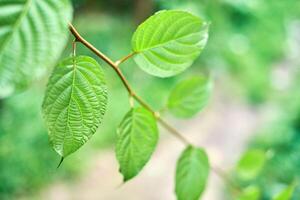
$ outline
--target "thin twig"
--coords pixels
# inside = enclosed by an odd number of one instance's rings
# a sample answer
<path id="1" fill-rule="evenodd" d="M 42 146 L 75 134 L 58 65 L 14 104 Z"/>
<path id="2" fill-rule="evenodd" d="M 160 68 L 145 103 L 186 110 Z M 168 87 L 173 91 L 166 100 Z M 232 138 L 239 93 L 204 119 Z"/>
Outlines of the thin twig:
<path id="1" fill-rule="evenodd" d="M 130 98 L 134 98 L 139 104 L 151 112 L 157 119 L 160 124 L 173 135 L 178 139 L 185 145 L 191 145 L 191 143 L 178 131 L 168 123 L 160 116 L 159 112 L 155 112 L 151 107 L 151 106 L 144 101 L 141 97 L 137 95 L 131 87 L 129 83 L 118 66 L 120 64 L 128 59 L 134 55 L 134 53 L 130 54 L 122 59 L 116 62 L 114 62 L 96 48 L 82 37 L 78 32 L 73 25 L 69 23 L 69 29 L 75 38 L 76 41 L 81 43 L 93 52 L 110 66 L 117 74 L 128 92 L 130 96 Z M 242 190 L 232 182 L 225 174 L 220 169 L 211 167 L 211 168 L 217 175 L 234 188 L 238 193 Z"/>
<path id="2" fill-rule="evenodd" d="M 157 117 L 158 120 L 162 126 L 166 129 L 172 134 L 176 137 L 181 141 L 184 142 L 185 145 L 191 145 L 191 142 L 190 142 L 178 132 L 178 131 L 165 121 L 164 120 L 163 118 L 159 117 Z"/>
<path id="3" fill-rule="evenodd" d="M 76 56 L 76 42 L 77 42 L 75 38 L 72 43 L 72 57 L 75 58 Z"/>
<path id="4" fill-rule="evenodd" d="M 118 75 L 129 93 L 131 96 L 133 93 L 133 92 L 128 82 L 121 71 L 120 70 L 115 64 L 112 60 L 109 59 L 106 55 L 101 52 L 96 48 L 84 39 L 78 32 L 74 27 L 73 25 L 69 23 L 69 29 L 74 36 L 76 40 L 77 41 L 81 43 L 93 52 L 99 57 L 112 67 L 114 70 Z"/>
<path id="5" fill-rule="evenodd" d="M 69 28 L 71 32 L 74 36 L 76 40 L 77 41 L 81 43 L 93 52 L 99 57 L 106 62 L 109 66 L 113 68 L 113 69 L 117 74 L 121 80 L 123 84 L 127 90 L 130 96 L 131 96 L 145 108 L 155 115 L 162 126 L 179 139 L 184 145 L 190 144 L 187 139 L 182 136 L 179 132 L 160 117 L 157 114 L 145 101 L 134 92 L 129 83 L 116 63 L 115 63 L 91 44 L 82 37 L 75 28 L 72 24 L 69 24 Z"/>
<path id="6" fill-rule="evenodd" d="M 233 191 L 236 195 L 241 195 L 239 194 L 243 193 L 242 189 L 226 174 L 223 170 L 215 166 L 212 166 L 210 167 L 213 172 L 222 179 L 230 186 L 231 186 L 231 187 Z"/>
<path id="7" fill-rule="evenodd" d="M 115 62 L 116 65 L 118 66 L 126 61 L 130 58 L 134 56 L 136 53 L 137 52 L 133 52 L 131 53 L 126 56 Z"/>

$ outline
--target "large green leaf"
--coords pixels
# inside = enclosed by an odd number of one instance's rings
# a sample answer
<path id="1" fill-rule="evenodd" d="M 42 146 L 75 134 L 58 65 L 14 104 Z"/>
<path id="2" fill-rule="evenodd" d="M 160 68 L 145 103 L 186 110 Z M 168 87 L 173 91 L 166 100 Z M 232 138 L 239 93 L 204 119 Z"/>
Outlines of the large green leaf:
<path id="1" fill-rule="evenodd" d="M 209 163 L 208 158 L 206 153 L 203 149 L 190 146 L 188 146 L 181 155 L 178 161 L 176 169 L 176 186 L 175 190 L 178 200 L 195 200 L 199 199 L 204 190 L 206 186 L 207 181 L 209 172 Z"/>
<path id="2" fill-rule="evenodd" d="M 50 142 L 58 154 L 64 157 L 74 152 L 84 144 L 95 132 L 102 119 L 106 109 L 107 99 L 107 88 L 104 79 L 104 75 L 102 69 L 94 59 L 84 56 L 80 56 L 73 58 L 68 58 L 61 62 L 54 70 L 50 78 L 43 104 L 43 113 L 49 133 Z"/>
<path id="3" fill-rule="evenodd" d="M 184 80 L 177 84 L 173 90 L 172 90 L 168 100 L 168 108 L 174 115 L 178 117 L 185 118 L 192 117 L 202 109 L 204 108 L 208 101 L 210 96 L 212 86 L 211 81 L 207 78 L 203 76 L 196 76 L 191 78 Z"/>
<path id="4" fill-rule="evenodd" d="M 0 3 L 0 99 L 9 95 L 17 89 L 25 87 L 32 80 L 36 78 L 42 73 L 46 71 L 47 67 L 55 65 L 67 41 L 68 34 L 67 29 L 68 22 L 71 20 L 72 9 L 71 4 L 68 0 L 1 0 Z"/>
<path id="5" fill-rule="evenodd" d="M 241 158 L 238 163 L 237 168 L 236 170 L 239 178 L 243 180 L 250 180 L 255 178 L 260 172 L 264 166 L 266 160 L 266 156 L 264 151 L 257 149 L 254 149 L 247 151 Z"/>
<path id="6" fill-rule="evenodd" d="M 197 58 L 206 44 L 208 36 L 208 25 L 199 18 L 187 12 L 174 10 L 168 11 L 160 11 L 148 19 L 138 27 L 132 38 L 132 49 L 136 54 L 134 57 L 135 62 L 145 71 L 150 74 L 161 77 L 166 77 L 175 75 L 183 71 L 187 68 L 192 65 L 193 61 Z"/>
<path id="7" fill-rule="evenodd" d="M 148 161 L 150 158 L 156 146 L 158 139 L 158 131 L 157 127 L 156 120 L 153 114 L 144 108 L 134 108 L 128 112 L 122 121 L 118 129 L 116 149 L 116 155 L 119 162 L 120 167 L 120 171 L 124 177 L 124 182 L 136 176 Z"/>

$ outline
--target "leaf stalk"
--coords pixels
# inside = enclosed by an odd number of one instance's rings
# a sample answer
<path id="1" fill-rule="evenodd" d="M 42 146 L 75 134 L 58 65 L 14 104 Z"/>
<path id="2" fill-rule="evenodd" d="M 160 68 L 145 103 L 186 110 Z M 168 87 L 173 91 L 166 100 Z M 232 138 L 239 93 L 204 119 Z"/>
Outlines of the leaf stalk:
<path id="1" fill-rule="evenodd" d="M 126 61 L 132 57 L 137 53 L 135 52 L 133 52 L 131 53 L 126 56 L 115 62 L 115 65 L 118 66 Z"/>

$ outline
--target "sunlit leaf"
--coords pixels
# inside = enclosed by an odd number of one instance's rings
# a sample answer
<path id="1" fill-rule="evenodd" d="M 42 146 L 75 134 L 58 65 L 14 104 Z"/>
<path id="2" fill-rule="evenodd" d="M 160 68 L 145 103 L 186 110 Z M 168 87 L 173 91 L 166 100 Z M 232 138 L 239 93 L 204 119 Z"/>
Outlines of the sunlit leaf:
<path id="1" fill-rule="evenodd" d="M 68 58 L 61 62 L 54 70 L 50 78 L 43 104 L 43 113 L 49 133 L 50 142 L 57 153 L 63 157 L 65 157 L 74 152 L 89 140 L 96 131 L 101 121 L 106 110 L 107 98 L 107 88 L 104 79 L 104 74 L 101 67 L 99 65 L 93 58 L 83 56 L 72 58 Z"/>
<path id="2" fill-rule="evenodd" d="M 116 151 L 116 155 L 119 162 L 120 167 L 120 171 L 123 175 L 125 181 L 129 180 L 138 174 L 150 158 L 156 146 L 158 139 L 158 131 L 157 127 L 156 120 L 153 114 L 144 108 L 134 108 L 128 112 L 122 121 L 118 129 L 117 138 Z"/>
<path id="3" fill-rule="evenodd" d="M 238 200 L 260 200 L 261 196 L 261 192 L 259 188 L 256 186 L 248 186 L 247 188 L 243 190 L 241 194 L 239 195 Z"/>
<path id="4" fill-rule="evenodd" d="M 291 185 L 285 188 L 280 192 L 278 193 L 280 194 L 274 195 L 276 196 L 272 199 L 274 200 L 291 200 L 293 194 L 295 189 L 296 185 L 297 184 L 293 183 Z"/>
<path id="5" fill-rule="evenodd" d="M 67 27 L 68 23 L 71 19 L 72 9 L 71 3 L 67 0 L 2 0 L 0 3 L 0 99 L 12 93 L 17 89 L 25 87 L 40 74 L 46 71 L 47 67 L 55 65 L 67 41 L 68 34 Z"/>
<path id="6" fill-rule="evenodd" d="M 135 53 L 134 59 L 138 66 L 148 73 L 160 77 L 166 77 L 175 75 L 183 71 L 187 68 L 192 65 L 193 61 L 197 58 L 206 44 L 208 36 L 208 25 L 198 17 L 195 16 L 187 12 L 174 10 L 168 11 L 160 11 L 148 19 L 138 27 L 132 38 L 132 48 Z"/>
<path id="7" fill-rule="evenodd" d="M 199 199 L 204 190 L 206 186 L 207 181 L 209 172 L 209 163 L 208 158 L 206 153 L 203 149 L 190 146 L 188 146 L 181 155 L 177 163 L 176 172 L 176 186 L 175 190 L 178 200 L 195 200 Z"/>
<path id="8" fill-rule="evenodd" d="M 238 163 L 237 168 L 237 173 L 239 178 L 245 180 L 249 180 L 255 178 L 260 172 L 264 166 L 266 158 L 265 152 L 261 150 L 255 149 L 254 150 L 250 150 L 245 153 L 241 158 Z"/>
<path id="9" fill-rule="evenodd" d="M 207 103 L 210 96 L 212 85 L 209 79 L 203 76 L 197 76 L 184 80 L 177 84 L 173 90 L 172 90 L 168 100 L 168 108 L 174 115 L 178 117 L 185 118 L 192 117 L 202 109 L 204 108 Z"/>

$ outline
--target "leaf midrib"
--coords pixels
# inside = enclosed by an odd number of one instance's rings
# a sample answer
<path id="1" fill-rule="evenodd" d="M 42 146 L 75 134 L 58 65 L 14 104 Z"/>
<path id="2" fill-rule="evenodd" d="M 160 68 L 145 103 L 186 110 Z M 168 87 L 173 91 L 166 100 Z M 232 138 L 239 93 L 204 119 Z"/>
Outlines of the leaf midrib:
<path id="1" fill-rule="evenodd" d="M 63 149 L 62 147 L 62 154 L 63 154 L 62 156 L 64 157 L 64 150 L 66 134 L 66 130 L 68 127 L 72 136 L 72 138 L 74 138 L 73 131 L 72 132 L 71 127 L 69 123 L 70 119 L 69 118 L 69 110 L 71 101 L 73 98 L 73 92 L 76 76 L 76 65 L 75 61 L 76 62 L 75 58 L 73 58 L 73 67 L 72 72 L 73 70 L 72 82 L 70 96 L 69 102 L 67 108 L 67 125 L 65 127 L 64 135 L 62 145 Z"/>
<path id="2" fill-rule="evenodd" d="M 27 0 L 27 1 L 24 5 L 20 15 L 19 18 L 18 18 L 13 26 L 11 33 L 6 39 L 3 44 L 0 48 L 0 56 L 2 51 L 3 53 L 3 49 L 4 50 L 6 46 L 12 38 L 15 32 L 20 26 L 22 21 L 26 15 L 29 11 L 30 7 L 32 4 L 33 0 Z"/>
<path id="3" fill-rule="evenodd" d="M 133 51 L 138 55 L 140 53 L 144 53 L 146 51 L 151 50 L 162 47 L 163 46 L 167 44 L 178 40 L 183 39 L 187 37 L 191 36 L 195 34 L 199 34 L 197 33 L 201 32 L 201 29 L 199 32 L 195 32 L 190 34 L 188 34 L 184 36 L 173 39 L 167 41 L 153 46 L 143 49 L 139 51 L 135 51 L 137 50 Z"/>
<path id="4" fill-rule="evenodd" d="M 195 149 L 191 149 L 191 152 L 188 153 L 187 158 L 188 162 L 186 167 L 189 169 L 190 173 L 188 174 L 187 175 L 184 179 L 185 179 L 184 182 L 189 182 L 187 183 L 193 182 L 190 180 L 194 180 L 194 176 L 193 174 L 195 173 L 193 173 L 195 169 L 193 164 L 194 162 L 197 163 L 200 161 L 197 158 L 197 150 Z"/>
<path id="5" fill-rule="evenodd" d="M 129 133 L 129 138 L 130 142 L 129 147 L 129 152 L 131 156 L 134 155 L 133 148 L 131 147 L 135 144 L 133 144 L 134 142 L 133 135 L 135 128 L 134 129 L 135 125 L 135 114 L 136 110 L 134 109 L 133 108 L 131 115 L 131 125 Z M 137 164 L 133 161 L 135 161 L 134 158 L 131 162 L 133 163 L 135 170 L 134 168 L 134 172 L 136 169 L 136 165 L 134 164 Z"/>

